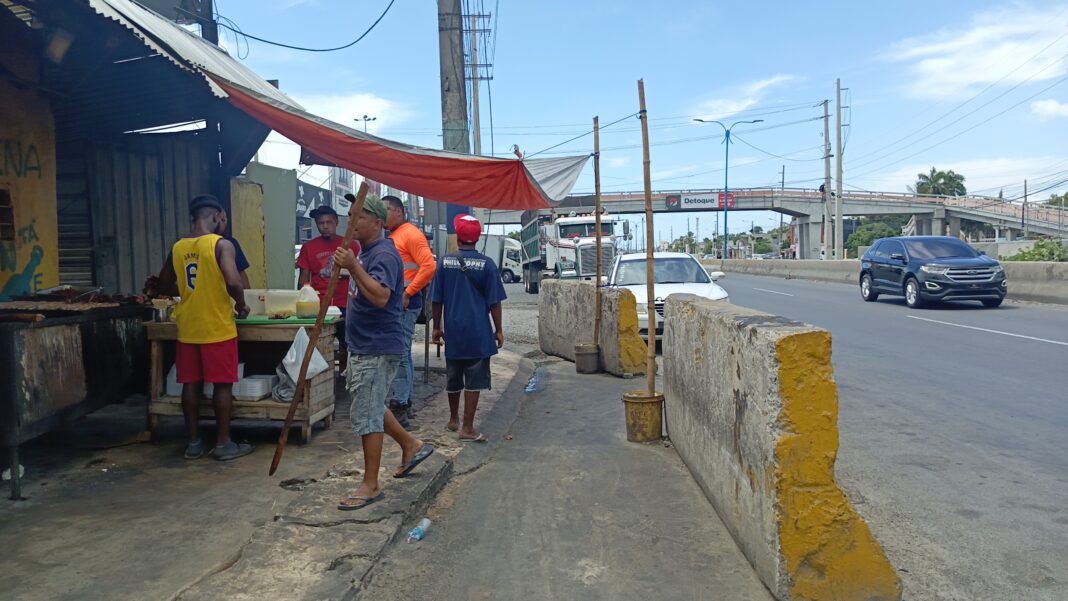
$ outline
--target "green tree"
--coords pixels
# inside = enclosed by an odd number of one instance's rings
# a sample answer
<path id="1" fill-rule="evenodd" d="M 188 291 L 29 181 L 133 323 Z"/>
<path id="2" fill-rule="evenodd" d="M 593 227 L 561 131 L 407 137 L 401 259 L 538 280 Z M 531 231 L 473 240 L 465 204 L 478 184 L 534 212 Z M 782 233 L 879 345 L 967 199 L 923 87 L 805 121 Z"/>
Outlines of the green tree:
<path id="1" fill-rule="evenodd" d="M 1063 262 L 1068 261 L 1068 247 L 1061 242 L 1053 240 L 1037 240 L 1031 250 L 1022 251 L 1011 257 L 999 257 L 1005 261 L 1048 261 Z"/>
<path id="2" fill-rule="evenodd" d="M 770 253 L 775 251 L 774 247 L 769 240 L 761 238 L 762 239 L 756 239 L 753 245 L 753 252 L 756 254 L 765 254 Z"/>
<path id="3" fill-rule="evenodd" d="M 519 231 L 508 232 L 507 236 L 518 241 L 522 241 L 521 239 L 521 235 Z"/>
<path id="4" fill-rule="evenodd" d="M 942 171 L 932 167 L 929 173 L 919 173 L 914 186 L 909 187 L 909 190 L 917 194 L 940 196 L 960 196 L 966 194 L 965 181 L 965 176 L 956 173 L 952 170 Z"/>
<path id="5" fill-rule="evenodd" d="M 858 246 L 870 246 L 876 239 L 899 235 L 900 229 L 896 230 L 884 223 L 878 222 L 861 225 L 850 235 L 845 244 L 845 248 L 849 254 L 856 256 Z"/>
<path id="6" fill-rule="evenodd" d="M 1061 195 L 1051 194 L 1050 198 L 1043 203 L 1043 204 L 1065 208 L 1068 208 L 1068 192 Z"/>

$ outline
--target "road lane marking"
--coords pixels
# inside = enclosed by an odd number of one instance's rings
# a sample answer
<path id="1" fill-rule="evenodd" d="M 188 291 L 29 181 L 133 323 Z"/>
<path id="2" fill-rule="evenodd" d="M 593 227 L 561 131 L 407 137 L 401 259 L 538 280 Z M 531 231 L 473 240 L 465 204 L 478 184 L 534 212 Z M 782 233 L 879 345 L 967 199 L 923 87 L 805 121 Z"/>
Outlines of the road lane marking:
<path id="1" fill-rule="evenodd" d="M 906 317 L 919 320 L 946 325 L 951 326 L 997 334 L 1037 341 L 1064 346 L 1068 346 L 1068 342 L 1057 341 L 1002 331 L 959 324 L 943 321 L 913 316 L 906 316 Z"/>
<path id="2" fill-rule="evenodd" d="M 766 289 L 758 288 L 753 288 L 754 290 L 761 291 L 774 294 L 792 297 L 795 295 L 786 293 Z"/>

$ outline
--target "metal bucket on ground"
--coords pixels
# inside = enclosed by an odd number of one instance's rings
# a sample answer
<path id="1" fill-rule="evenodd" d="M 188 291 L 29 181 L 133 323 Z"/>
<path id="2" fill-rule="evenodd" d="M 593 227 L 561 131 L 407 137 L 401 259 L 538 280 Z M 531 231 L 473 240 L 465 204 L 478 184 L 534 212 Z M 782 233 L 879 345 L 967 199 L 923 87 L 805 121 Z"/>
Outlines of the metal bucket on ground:
<path id="1" fill-rule="evenodd" d="M 651 397 L 646 390 L 624 392 L 623 399 L 624 404 L 627 434 L 627 440 L 631 442 L 653 442 L 661 439 L 664 395 L 660 393 L 654 393 Z"/>
<path id="2" fill-rule="evenodd" d="M 575 354 L 575 362 L 576 372 L 580 374 L 592 374 L 600 372 L 600 362 L 599 345 L 595 344 L 578 344 L 574 346 Z"/>

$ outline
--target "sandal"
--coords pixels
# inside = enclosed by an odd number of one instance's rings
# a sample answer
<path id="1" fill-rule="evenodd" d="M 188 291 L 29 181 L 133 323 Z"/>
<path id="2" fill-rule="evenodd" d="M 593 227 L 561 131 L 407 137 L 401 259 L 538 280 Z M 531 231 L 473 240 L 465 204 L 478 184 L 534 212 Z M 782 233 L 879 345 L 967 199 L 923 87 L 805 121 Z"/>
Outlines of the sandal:
<path id="1" fill-rule="evenodd" d="M 350 496 L 340 502 L 337 507 L 340 510 L 344 511 L 357 510 L 366 507 L 379 501 L 384 498 L 384 492 L 380 492 L 374 496 Z"/>

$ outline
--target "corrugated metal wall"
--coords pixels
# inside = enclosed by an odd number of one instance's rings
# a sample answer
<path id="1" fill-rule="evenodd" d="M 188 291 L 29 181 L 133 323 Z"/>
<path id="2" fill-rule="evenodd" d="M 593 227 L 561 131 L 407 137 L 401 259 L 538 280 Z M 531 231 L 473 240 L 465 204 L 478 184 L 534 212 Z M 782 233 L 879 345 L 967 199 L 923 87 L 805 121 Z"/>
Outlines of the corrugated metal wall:
<path id="1" fill-rule="evenodd" d="M 140 293 L 146 277 L 158 272 L 174 241 L 188 231 L 188 202 L 191 197 L 210 190 L 210 167 L 207 154 L 197 135 L 192 133 L 128 136 L 120 142 L 96 146 L 86 151 L 86 163 L 93 231 L 95 283 L 107 292 Z"/>
<path id="2" fill-rule="evenodd" d="M 93 240 L 91 226 L 90 205 L 84 155 L 71 157 L 57 157 L 57 213 L 60 283 L 81 287 L 91 287 L 94 281 L 93 274 Z"/>

